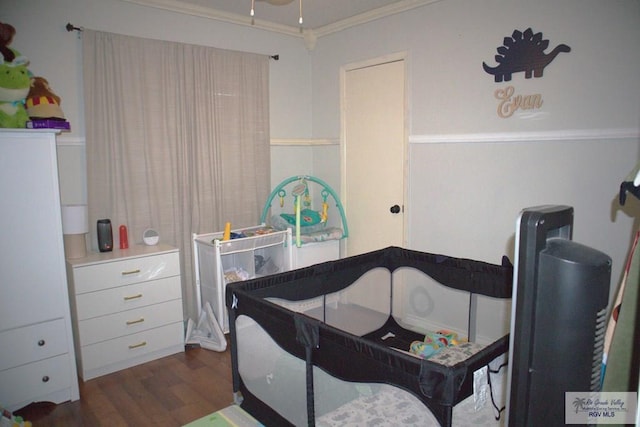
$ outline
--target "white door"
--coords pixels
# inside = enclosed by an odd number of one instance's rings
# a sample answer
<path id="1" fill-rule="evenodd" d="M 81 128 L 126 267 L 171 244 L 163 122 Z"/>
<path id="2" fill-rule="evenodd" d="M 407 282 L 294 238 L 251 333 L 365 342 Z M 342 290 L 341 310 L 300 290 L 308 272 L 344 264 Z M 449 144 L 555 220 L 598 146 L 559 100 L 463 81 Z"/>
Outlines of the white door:
<path id="1" fill-rule="evenodd" d="M 390 246 L 404 246 L 405 148 L 405 61 L 402 57 L 386 61 L 343 69 L 342 113 L 343 117 L 343 157 L 342 161 L 343 181 L 343 199 L 349 227 L 349 236 L 346 243 L 346 254 L 350 256 Z"/>

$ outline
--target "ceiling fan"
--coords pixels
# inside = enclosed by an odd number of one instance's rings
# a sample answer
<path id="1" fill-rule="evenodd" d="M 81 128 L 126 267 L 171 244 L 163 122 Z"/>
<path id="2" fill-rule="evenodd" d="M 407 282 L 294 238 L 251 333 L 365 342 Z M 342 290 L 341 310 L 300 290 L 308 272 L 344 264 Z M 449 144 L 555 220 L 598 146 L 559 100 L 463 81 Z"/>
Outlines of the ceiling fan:
<path id="1" fill-rule="evenodd" d="M 267 3 L 271 5 L 278 6 L 286 5 L 291 3 L 295 0 L 257 0 L 258 1 L 262 1 Z M 301 25 L 303 24 L 302 9 L 302 0 L 299 0 L 299 11 L 300 9 L 299 18 L 299 24 Z M 254 15 L 254 3 L 256 0 L 252 0 L 250 16 L 253 17 Z"/>

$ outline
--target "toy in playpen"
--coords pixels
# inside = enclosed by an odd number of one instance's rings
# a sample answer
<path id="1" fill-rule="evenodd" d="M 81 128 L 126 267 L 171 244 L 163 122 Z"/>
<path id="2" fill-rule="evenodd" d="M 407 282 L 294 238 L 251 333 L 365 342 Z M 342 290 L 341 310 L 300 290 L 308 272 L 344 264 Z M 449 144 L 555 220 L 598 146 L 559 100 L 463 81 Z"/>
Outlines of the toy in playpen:
<path id="1" fill-rule="evenodd" d="M 312 176 L 294 176 L 283 181 L 272 191 L 262 213 L 261 222 L 267 223 L 267 217 L 272 206 L 273 199 L 278 198 L 280 208 L 285 209 L 285 200 L 287 196 L 287 185 L 294 184 L 290 192 L 293 197 L 293 213 L 283 212 L 276 216 L 278 221 L 284 220 L 287 226 L 293 226 L 296 246 L 301 247 L 304 233 L 310 229 L 317 230 L 328 225 L 329 217 L 329 195 L 333 198 L 339 213 L 342 226 L 340 238 L 348 237 L 347 225 L 343 207 L 338 196 L 328 184 L 320 179 Z M 310 189 L 310 182 L 320 186 L 321 207 L 318 211 L 313 209 L 312 191 Z"/>

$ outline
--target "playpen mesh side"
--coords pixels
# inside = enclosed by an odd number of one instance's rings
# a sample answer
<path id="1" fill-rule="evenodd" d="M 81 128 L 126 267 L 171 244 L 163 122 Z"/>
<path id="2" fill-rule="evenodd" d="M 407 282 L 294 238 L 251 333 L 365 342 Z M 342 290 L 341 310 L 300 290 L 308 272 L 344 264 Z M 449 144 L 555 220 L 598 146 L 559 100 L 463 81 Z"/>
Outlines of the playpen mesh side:
<path id="1" fill-rule="evenodd" d="M 391 274 L 386 268 L 376 268 L 366 272 L 349 286 L 344 289 L 314 298 L 298 301 L 292 301 L 280 298 L 266 298 L 267 300 L 294 312 L 302 313 L 325 324 L 358 336 L 362 336 L 382 327 L 393 312 L 390 304 L 391 300 L 391 287 L 389 286 Z"/>
<path id="2" fill-rule="evenodd" d="M 447 367 L 396 351 L 381 343 L 360 336 L 379 333 L 393 319 L 394 307 L 392 295 L 394 274 L 407 267 L 418 270 L 441 283 L 463 290 L 481 287 L 491 295 L 501 297 L 510 296 L 510 269 L 504 267 L 393 248 L 343 260 L 334 261 L 291 272 L 229 285 L 227 289 L 227 305 L 230 309 L 234 390 L 242 392 L 245 398 L 243 406 L 259 418 L 288 422 L 294 425 L 306 425 L 308 417 L 322 417 L 350 398 L 365 398 L 375 384 L 387 384 L 421 402 L 444 425 L 451 423 L 451 407 L 470 393 L 465 377 L 470 369 L 476 369 L 506 350 L 506 338 L 498 340 L 478 355 L 459 365 Z M 427 409 L 417 406 L 418 413 Z"/>
<path id="3" fill-rule="evenodd" d="M 297 426 L 308 425 L 306 370 L 305 361 L 297 358 L 281 348 L 259 324 L 249 317 L 244 315 L 237 318 L 239 372 L 244 386 L 251 395 L 267 405 L 290 423 Z M 317 426 L 345 425 L 339 419 L 352 411 L 372 412 L 385 403 L 386 422 L 393 422 L 397 425 L 408 423 L 412 425 L 436 425 L 437 420 L 421 401 L 407 391 L 399 387 L 363 381 L 358 382 L 344 381 L 314 366 L 313 375 L 314 398 L 313 405 Z M 393 410 L 402 411 L 395 413 L 389 413 Z M 355 414 L 351 418 L 362 416 Z"/>
<path id="4" fill-rule="evenodd" d="M 440 422 L 422 401 L 402 387 L 380 383 L 363 381 L 355 382 L 342 380 L 328 373 L 319 367 L 313 366 L 313 403 L 316 426 L 325 427 L 352 425 L 367 425 L 384 420 L 385 425 L 414 425 L 435 426 Z M 236 320 L 239 332 L 237 341 L 240 372 L 248 403 L 261 402 L 289 423 L 297 426 L 308 425 L 306 399 L 306 384 L 305 361 L 292 356 L 276 344 L 261 326 L 249 317 L 242 315 Z M 468 398 L 453 410 L 452 419 L 453 425 L 460 426 L 486 425 L 495 421 L 493 408 L 488 405 L 478 411 L 474 406 L 472 398 Z M 493 392 L 498 402 L 504 402 L 504 378 L 494 377 L 493 383 L 498 385 Z M 285 421 L 275 421 L 275 416 L 263 415 L 261 419 L 265 425 L 285 425 Z M 500 364 L 493 362 L 494 371 Z M 258 410 L 257 414 L 264 414 Z"/>

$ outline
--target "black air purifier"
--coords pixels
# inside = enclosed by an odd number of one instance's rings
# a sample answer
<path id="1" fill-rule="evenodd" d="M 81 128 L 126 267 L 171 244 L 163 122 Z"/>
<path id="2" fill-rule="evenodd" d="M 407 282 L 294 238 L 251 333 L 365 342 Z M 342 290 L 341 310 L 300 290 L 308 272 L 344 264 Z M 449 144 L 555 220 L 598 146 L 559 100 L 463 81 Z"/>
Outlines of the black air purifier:
<path id="1" fill-rule="evenodd" d="M 599 391 L 612 260 L 607 255 L 589 247 L 572 241 L 573 208 L 566 206 L 542 206 L 523 210 L 519 218 L 516 233 L 516 253 L 511 321 L 508 408 L 508 426 L 564 426 L 566 406 L 565 392 L 586 392 Z"/>
<path id="2" fill-rule="evenodd" d="M 108 252 L 113 250 L 113 239 L 111 221 L 108 219 L 101 219 L 97 221 L 97 227 L 98 247 L 100 252 Z"/>

